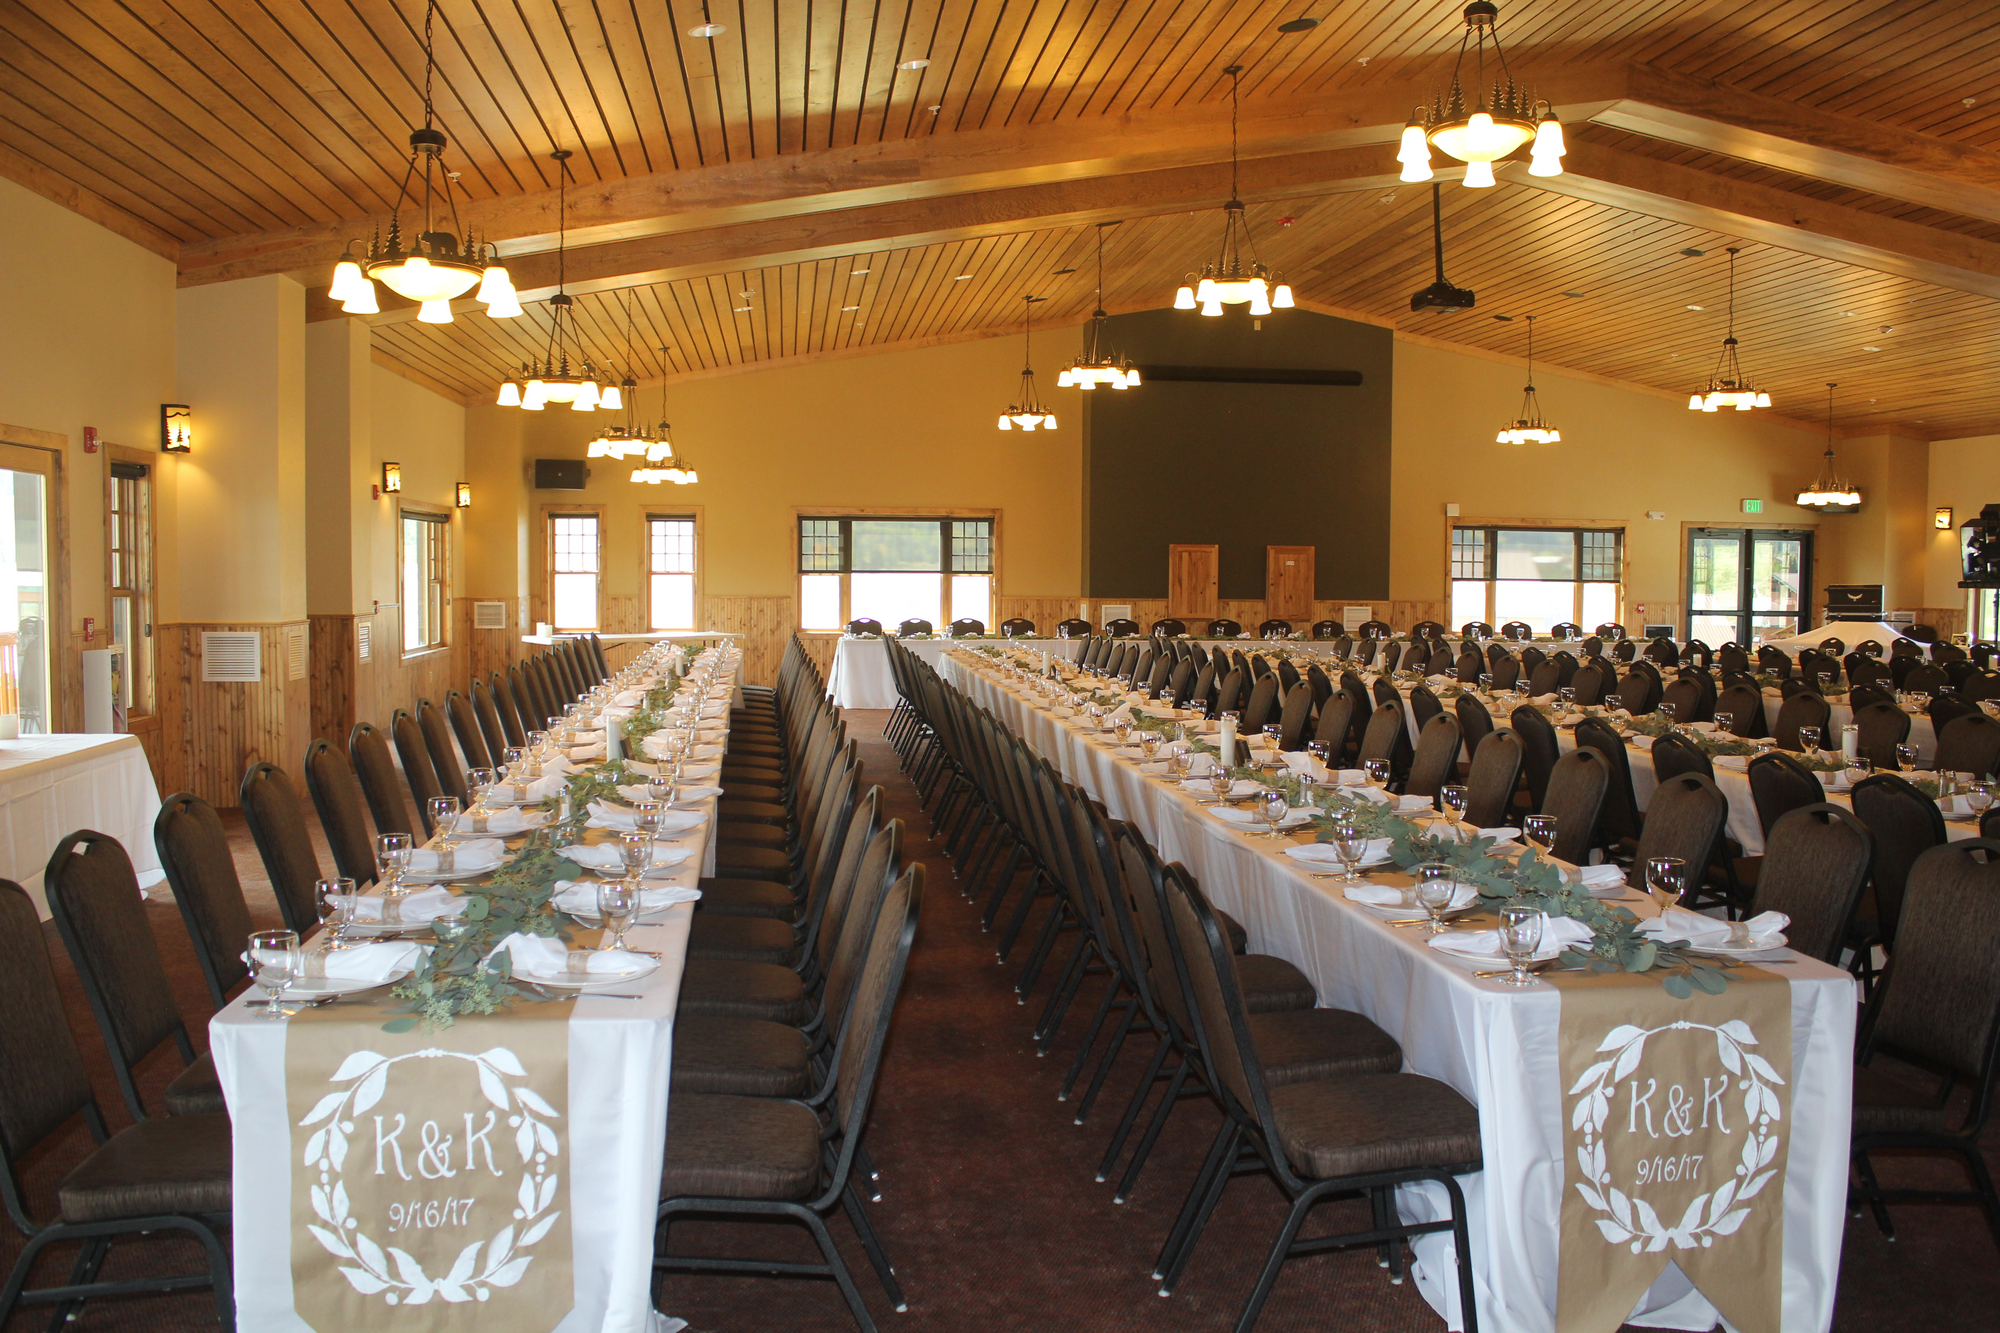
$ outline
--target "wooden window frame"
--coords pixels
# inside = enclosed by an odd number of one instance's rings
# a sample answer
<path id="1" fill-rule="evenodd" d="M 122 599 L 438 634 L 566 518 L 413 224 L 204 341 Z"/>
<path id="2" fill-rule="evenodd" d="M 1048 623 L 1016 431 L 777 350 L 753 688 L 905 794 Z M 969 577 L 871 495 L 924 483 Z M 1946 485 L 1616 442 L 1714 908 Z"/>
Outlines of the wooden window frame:
<path id="1" fill-rule="evenodd" d="M 397 507 L 395 542 L 397 554 L 398 633 L 396 637 L 402 661 L 450 651 L 453 643 L 452 627 L 453 611 L 451 568 L 453 551 L 455 511 L 450 508 L 419 501 L 400 501 Z M 407 603 L 403 523 L 413 517 L 443 528 L 441 562 L 442 576 L 428 581 L 442 588 L 437 642 L 413 648 L 402 646 L 412 608 Z"/>
<path id="2" fill-rule="evenodd" d="M 1611 531 L 1619 534 L 1618 571 L 1615 621 L 1622 624 L 1626 612 L 1630 573 L 1629 525 L 1623 521 L 1589 520 L 1570 521 L 1545 519 L 1517 520 L 1459 516 L 1446 521 L 1443 543 L 1444 588 L 1442 601 L 1449 614 L 1457 579 L 1453 571 L 1454 534 L 1460 530 L 1565 532 L 1575 534 L 1576 570 L 1581 575 L 1583 556 L 1581 533 Z M 1495 612 L 1496 595 L 1497 538 L 1489 536 L 1486 551 L 1486 609 L 1480 620 L 1500 627 Z M 1583 624 L 1582 604 L 1584 583 L 1608 580 L 1585 580 L 1580 577 L 1571 580 L 1576 588 L 1571 618 L 1588 632 L 1595 627 Z M 1455 634 L 1459 624 L 1446 626 Z"/>
<path id="3" fill-rule="evenodd" d="M 705 517 L 703 505 L 669 507 L 651 503 L 639 505 L 640 531 L 640 585 L 643 616 L 648 632 L 655 632 L 652 626 L 651 583 L 653 572 L 651 565 L 652 548 L 650 526 L 654 520 L 691 520 L 694 525 L 694 599 L 696 625 L 688 628 L 698 630 L 705 617 L 703 613 L 705 592 Z"/>
<path id="4" fill-rule="evenodd" d="M 605 583 L 608 573 L 605 557 L 606 545 L 606 506 L 602 504 L 545 504 L 538 507 L 541 530 L 541 586 L 544 610 L 550 617 L 549 623 L 556 634 L 566 632 L 554 619 L 553 575 L 554 571 L 552 520 L 565 517 L 591 517 L 597 522 L 597 567 L 596 610 L 598 624 L 593 631 L 571 627 L 572 632 L 604 632 L 605 610 Z"/>
<path id="5" fill-rule="evenodd" d="M 106 442 L 102 447 L 105 455 L 105 557 L 107 633 L 111 632 L 112 604 L 120 594 L 133 598 L 134 619 L 138 629 L 135 643 L 126 666 L 132 697 L 126 713 L 128 726 L 141 732 L 158 726 L 157 661 L 155 623 L 157 570 L 156 566 L 159 453 Z M 115 496 L 119 479 L 113 475 L 112 463 L 144 467 L 144 514 L 141 536 L 135 553 L 142 576 L 137 587 L 122 587 L 112 581 L 115 543 Z"/>
<path id="6" fill-rule="evenodd" d="M 794 630 L 803 635 L 836 638 L 845 633 L 845 626 L 851 619 L 852 541 L 843 539 L 839 571 L 806 571 L 799 568 L 804 522 L 815 520 L 895 519 L 933 519 L 942 525 L 955 521 L 983 520 L 991 524 L 988 577 L 991 581 L 990 615 L 997 617 L 1002 584 L 1003 510 L 976 508 L 795 506 L 790 538 Z M 837 573 L 840 579 L 841 628 L 830 630 L 804 629 L 800 579 L 807 573 Z M 939 572 L 941 579 L 948 580 L 952 572 L 948 566 L 952 558 L 949 530 L 942 532 L 942 559 L 947 567 Z M 949 607 L 949 582 L 941 590 L 944 606 Z M 938 625 L 937 632 L 944 633 L 946 625 Z"/>
<path id="7" fill-rule="evenodd" d="M 80 729 L 82 722 L 81 633 L 70 621 L 70 540 L 67 488 L 67 435 L 0 423 L 0 466 L 37 472 L 48 480 L 47 509 L 48 576 L 47 593 L 49 715 L 46 728 L 50 734 Z"/>

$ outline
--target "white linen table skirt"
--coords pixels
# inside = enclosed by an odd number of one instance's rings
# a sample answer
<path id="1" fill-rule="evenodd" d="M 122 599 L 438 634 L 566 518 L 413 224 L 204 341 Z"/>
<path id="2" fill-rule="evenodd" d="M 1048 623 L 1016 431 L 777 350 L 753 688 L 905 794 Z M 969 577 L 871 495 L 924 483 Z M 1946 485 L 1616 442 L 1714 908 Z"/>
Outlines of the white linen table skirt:
<path id="1" fill-rule="evenodd" d="M 884 710 L 897 708 L 900 701 L 883 638 L 871 637 L 843 637 L 837 642 L 828 687 L 833 703 L 843 708 Z M 950 649 L 964 642 L 1010 642 L 1023 649 L 1053 653 L 1072 661 L 1085 643 L 1083 639 L 976 640 L 956 641 L 946 638 L 901 640 L 903 645 L 935 669 Z"/>
<path id="2" fill-rule="evenodd" d="M 139 740 L 131 735 L 55 734 L 0 741 L 0 876 L 18 881 L 32 897 L 43 920 L 50 918 L 42 885 L 44 868 L 55 847 L 68 833 L 90 828 L 116 838 L 127 852 L 143 890 L 164 882 L 151 831 L 162 802 Z"/>
<path id="3" fill-rule="evenodd" d="M 1553 987 L 1518 991 L 1482 981 L 1423 946 L 1420 935 L 1394 929 L 1306 875 L 1293 861 L 1253 843 L 1181 794 L 968 664 L 946 658 L 945 677 L 1106 805 L 1112 817 L 1132 821 L 1166 860 L 1185 863 L 1215 904 L 1245 925 L 1251 951 L 1282 956 L 1309 976 L 1324 1005 L 1362 1013 L 1394 1036 L 1405 1052 L 1406 1070 L 1445 1081 L 1480 1108 L 1484 1170 L 1460 1181 L 1466 1197 L 1480 1328 L 1488 1333 L 1552 1333 L 1555 1326 L 1560 1204 L 1565 1175 L 1558 1037 L 1560 999 Z M 1820 1333 L 1831 1324 L 1845 1215 L 1856 988 L 1848 973 L 1802 959 L 1782 970 L 1792 984 L 1793 1114 L 1785 1185 L 1783 1328 L 1787 1333 Z M 1642 1301 L 1629 1322 L 1650 1327 L 1708 1331 L 1720 1321 L 1714 1307 L 1670 1267 Z M 1447 1235 L 1420 1237 L 1415 1244 L 1418 1287 L 1454 1330 L 1463 1328 Z M 1400 1191 L 1402 1213 L 1413 1220 L 1443 1215 L 1442 1190 L 1432 1186 Z"/>

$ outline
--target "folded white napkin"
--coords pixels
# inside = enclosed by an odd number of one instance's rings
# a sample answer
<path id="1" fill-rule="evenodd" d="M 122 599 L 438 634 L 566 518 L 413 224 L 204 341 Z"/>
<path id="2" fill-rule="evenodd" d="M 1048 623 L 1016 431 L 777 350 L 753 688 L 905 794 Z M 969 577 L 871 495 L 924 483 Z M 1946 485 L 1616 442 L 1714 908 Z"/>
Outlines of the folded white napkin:
<path id="1" fill-rule="evenodd" d="M 1490 839 L 1497 843 L 1504 844 L 1517 840 L 1521 835 L 1521 830 L 1510 826 L 1499 826 L 1478 829 L 1476 834 L 1480 837 Z"/>
<path id="2" fill-rule="evenodd" d="M 492 800 L 503 800 L 526 804 L 535 803 L 558 794 L 566 784 L 566 778 L 559 774 L 551 774 L 526 783 L 524 787 L 518 787 L 510 780 L 496 785 L 488 797 Z"/>
<path id="3" fill-rule="evenodd" d="M 1560 696 L 1554 692 L 1532 696 L 1530 702 L 1538 706 L 1552 706 L 1557 702 Z"/>
<path id="4" fill-rule="evenodd" d="M 1626 885 L 1625 871 L 1613 864 L 1574 866 L 1566 862 L 1557 861 L 1556 863 L 1566 882 L 1578 883 L 1587 888 L 1606 888 Z"/>
<path id="5" fill-rule="evenodd" d="M 1364 883 L 1344 887 L 1344 895 L 1348 900 L 1369 905 L 1389 907 L 1410 907 L 1414 910 L 1422 910 L 1415 902 L 1413 888 Z M 1471 906 L 1479 896 L 1475 886 L 1460 884 L 1455 887 L 1452 899 L 1445 910 L 1458 910 Z"/>
<path id="6" fill-rule="evenodd" d="M 1961 795 L 1955 795 L 1937 800 L 1940 813 L 1948 818 L 1962 818 L 1970 815 L 1971 811 L 1967 799 Z"/>
<path id="7" fill-rule="evenodd" d="M 1627 737 L 1628 743 L 1637 748 L 1648 751 L 1652 748 L 1655 738 L 1651 736 L 1642 734 L 1634 734 Z"/>
<path id="8" fill-rule="evenodd" d="M 1367 784 L 1367 775 L 1364 769 L 1339 769 L 1336 775 L 1338 784 L 1345 787 L 1359 787 Z"/>
<path id="9" fill-rule="evenodd" d="M 1290 846 L 1284 849 L 1286 854 L 1294 859 L 1313 865 L 1339 866 L 1341 862 L 1332 841 Z M 1391 839 L 1385 838 L 1367 839 L 1360 865 L 1369 865 L 1377 864 L 1388 858 Z"/>
<path id="10" fill-rule="evenodd" d="M 1720 755 L 1712 757 L 1712 764 L 1715 768 L 1740 772 L 1746 771 L 1750 756 L 1730 755 Z"/>
<path id="11" fill-rule="evenodd" d="M 619 847 L 611 842 L 563 847 L 558 854 L 584 868 L 623 875 L 624 863 Z M 656 845 L 646 876 L 657 878 L 669 877 L 675 867 L 689 859 L 693 854 L 691 849 L 665 847 Z"/>
<path id="12" fill-rule="evenodd" d="M 1463 954 L 1502 957 L 1501 935 L 1498 929 L 1466 931 L 1449 931 L 1430 938 L 1429 943 L 1432 947 Z M 1567 917 L 1550 917 L 1544 914 L 1539 954 L 1547 955 L 1571 946 L 1587 944 L 1594 938 L 1592 930 L 1583 923 Z"/>
<path id="13" fill-rule="evenodd" d="M 643 704 L 646 691 L 642 689 L 631 689 L 618 693 L 613 699 L 613 704 L 620 707 L 629 708 L 636 708 Z"/>
<path id="14" fill-rule="evenodd" d="M 422 950 L 418 944 L 405 941 L 390 940 L 352 945 L 337 949 L 315 950 L 305 955 L 307 977 L 382 984 L 413 967 Z"/>
<path id="15" fill-rule="evenodd" d="M 586 822 L 586 827 L 624 831 L 636 831 L 635 812 L 631 808 L 602 801 L 592 801 L 588 808 L 590 817 Z M 707 812 L 674 809 L 661 811 L 660 835 L 669 835 L 687 831 L 706 823 Z"/>
<path id="16" fill-rule="evenodd" d="M 1398 813 L 1428 811 L 1433 809 L 1433 798 L 1425 796 L 1403 795 L 1394 797 L 1394 808 Z"/>
<path id="17" fill-rule="evenodd" d="M 524 807 L 504 807 L 489 813 L 485 833 L 500 835 L 511 835 L 525 832 L 546 823 L 549 817 L 546 812 Z M 458 833 L 472 833 L 476 831 L 474 820 L 469 812 L 460 812 L 451 823 L 451 830 Z"/>
<path id="18" fill-rule="evenodd" d="M 1263 785 L 1247 779 L 1237 779 L 1230 787 L 1228 796 L 1233 799 L 1247 798 L 1264 790 Z M 1181 784 L 1186 790 L 1205 797 L 1213 795 L 1213 790 L 1207 782 L 1186 781 Z"/>
<path id="19" fill-rule="evenodd" d="M 569 882 L 554 895 L 553 904 L 559 910 L 574 914 L 595 917 L 598 913 L 598 881 L 577 880 Z M 678 903 L 698 901 L 702 895 L 699 888 L 668 886 L 656 888 L 642 888 L 640 894 L 640 911 L 645 912 L 659 911 Z"/>
<path id="20" fill-rule="evenodd" d="M 722 788 L 709 786 L 685 785 L 678 788 L 677 801 L 694 802 L 722 795 Z M 615 788 L 619 795 L 629 801 L 640 801 L 649 799 L 645 785 L 628 785 Z"/>
<path id="21" fill-rule="evenodd" d="M 503 940 L 489 959 L 504 952 L 510 957 L 514 976 L 556 978 L 599 973 L 619 974 L 640 971 L 647 960 L 640 956 L 623 950 L 572 950 L 560 939 L 515 933 Z"/>
<path id="22" fill-rule="evenodd" d="M 1821 785 L 1831 791 L 1845 791 L 1851 789 L 1852 783 L 1845 771 L 1820 771 L 1816 773 Z"/>
<path id="23" fill-rule="evenodd" d="M 1640 921 L 1638 931 L 1652 938 L 1666 940 L 1686 940 L 1695 946 L 1710 946 L 1733 943 L 1754 948 L 1761 941 L 1770 941 L 1766 947 L 1779 947 L 1773 937 L 1784 931 L 1789 924 L 1788 915 L 1770 910 L 1746 921 L 1734 923 L 1710 917 L 1678 907 L 1669 907 L 1658 917 Z"/>
<path id="24" fill-rule="evenodd" d="M 1252 808 L 1215 806 L 1209 812 L 1216 817 L 1237 825 L 1262 828 L 1268 827 Z M 1308 823 L 1312 817 L 1310 812 L 1301 810 L 1288 813 L 1282 822 L 1283 826 L 1294 827 Z"/>
<path id="25" fill-rule="evenodd" d="M 401 902 L 400 919 L 406 923 L 423 923 L 459 910 L 463 900 L 446 888 L 439 886 L 410 892 Z M 384 899 L 378 895 L 355 895 L 355 922 L 380 922 L 383 917 Z"/>
<path id="26" fill-rule="evenodd" d="M 504 843 L 493 839 L 479 839 L 459 844 L 453 851 L 454 873 L 495 869 L 508 858 Z M 411 873 L 430 874 L 438 872 L 440 859 L 438 851 L 431 847 L 413 849 L 408 869 Z"/>
<path id="27" fill-rule="evenodd" d="M 577 746 L 563 751 L 570 763 L 580 765 L 606 759 L 607 750 L 603 740 L 594 744 Z"/>
<path id="28" fill-rule="evenodd" d="M 1688 724 L 1691 729 L 1701 734 L 1714 734 L 1717 730 L 1716 724 L 1711 721 L 1696 721 Z"/>

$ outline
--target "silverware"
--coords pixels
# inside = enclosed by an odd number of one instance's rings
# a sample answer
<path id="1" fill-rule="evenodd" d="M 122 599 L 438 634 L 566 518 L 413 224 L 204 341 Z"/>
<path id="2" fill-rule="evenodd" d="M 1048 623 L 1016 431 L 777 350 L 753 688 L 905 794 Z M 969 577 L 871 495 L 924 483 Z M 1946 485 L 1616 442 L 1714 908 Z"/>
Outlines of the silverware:
<path id="1" fill-rule="evenodd" d="M 1510 967 L 1505 969 L 1486 971 L 1478 971 L 1473 973 L 1475 978 L 1488 979 L 1510 976 L 1514 974 L 1514 969 Z M 1535 975 L 1550 969 L 1553 965 L 1553 959 L 1528 965 L 1523 971 L 1531 975 Z"/>
<path id="2" fill-rule="evenodd" d="M 586 996 L 598 998 L 606 998 L 630 1000 L 639 1000 L 647 997 L 640 994 L 632 993 L 584 992 L 577 992 L 573 998 L 582 998 Z"/>

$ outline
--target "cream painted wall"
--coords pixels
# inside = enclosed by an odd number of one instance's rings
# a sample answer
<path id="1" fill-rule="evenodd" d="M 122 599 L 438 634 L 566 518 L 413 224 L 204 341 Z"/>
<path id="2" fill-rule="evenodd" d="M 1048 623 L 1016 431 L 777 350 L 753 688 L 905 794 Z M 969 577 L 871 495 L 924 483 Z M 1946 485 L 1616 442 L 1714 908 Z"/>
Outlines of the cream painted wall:
<path id="1" fill-rule="evenodd" d="M 357 531 L 367 533 L 366 547 L 371 556 L 370 589 L 357 597 L 357 611 L 368 611 L 370 598 L 385 604 L 399 601 L 400 511 L 406 502 L 419 509 L 441 510 L 454 516 L 451 550 L 454 590 L 463 586 L 465 526 L 454 506 L 455 485 L 464 478 L 466 408 L 382 367 L 370 365 L 371 459 L 366 482 L 357 488 Z M 383 461 L 401 463 L 403 490 L 374 500 L 367 487 L 379 482 Z"/>
<path id="2" fill-rule="evenodd" d="M 373 594 L 367 491 L 373 459 L 373 367 L 370 329 L 360 320 L 327 320 L 306 326 L 306 463 L 309 504 L 304 515 L 307 544 L 308 612 L 314 615 L 346 615 L 368 610 Z"/>
<path id="3" fill-rule="evenodd" d="M 1081 414 L 1076 391 L 1054 389 L 1055 372 L 1079 353 L 1081 330 L 1050 330 L 1035 340 L 1039 378 L 1064 427 L 1053 433 L 998 432 L 995 419 L 1018 390 L 1022 344 L 1014 336 L 823 361 L 669 385 L 666 405 L 676 445 L 702 476 L 696 487 L 634 485 L 628 478 L 633 464 L 591 459 L 592 476 L 585 492 L 532 492 L 528 514 L 545 504 L 569 502 L 606 505 L 606 595 L 636 595 L 640 590 L 643 513 L 699 505 L 705 518 L 704 592 L 711 596 L 782 596 L 796 592 L 795 514 L 798 507 L 990 508 L 1002 511 L 1002 595 L 1075 597 L 1081 589 Z M 536 414 L 482 408 L 471 411 L 469 450 L 474 459 L 511 457 L 510 429 L 524 432 L 519 466 L 526 472 L 536 457 L 582 457 L 589 438 L 617 417 L 552 408 Z M 658 413 L 658 389 L 639 390 L 641 422 Z M 539 570 L 539 530 L 529 540 L 530 563 Z"/>
<path id="4" fill-rule="evenodd" d="M 461 596 L 517 602 L 529 595 L 530 472 L 523 438 L 533 415 L 480 402 L 465 408 L 465 478 L 472 487 L 472 506 L 464 516 L 465 579 Z"/>
<path id="5" fill-rule="evenodd" d="M 1813 514 L 1784 501 L 1815 473 L 1824 439 L 1810 430 L 1762 413 L 1691 413 L 1682 401 L 1613 387 L 1539 368 L 1535 379 L 1544 411 L 1564 435 L 1560 445 L 1504 446 L 1493 435 L 1518 409 L 1525 372 L 1515 365 L 1401 340 L 1396 344 L 1391 589 L 1393 600 L 1443 600 L 1447 585 L 1448 502 L 1460 505 L 1459 520 L 1618 521 L 1625 525 L 1628 568 L 1627 619 L 1636 603 L 1680 605 L 1683 599 L 1682 525 L 1814 527 L 1818 530 L 1816 587 L 1850 580 L 1841 521 Z M 1743 498 L 1762 498 L 1765 511 L 1754 519 L 1739 512 Z M 1648 510 L 1664 511 L 1664 520 L 1649 520 Z"/>
<path id="6" fill-rule="evenodd" d="M 2000 503 L 2000 434 L 1933 442 L 1929 443 L 1928 491 L 1922 515 L 1924 523 L 1924 606 L 1963 609 L 1967 593 L 1957 586 L 1962 573 L 1958 526 L 1977 515 L 1986 504 Z M 1951 531 L 1938 531 L 1928 526 L 1935 508 L 1943 506 L 1953 510 Z"/>
<path id="7" fill-rule="evenodd" d="M 66 635 L 76 636 L 83 616 L 105 625 L 107 608 L 104 562 L 105 455 L 82 452 L 82 428 L 95 426 L 103 440 L 149 451 L 158 448 L 159 404 L 175 400 L 175 264 L 9 181 L 0 180 L 0 423 L 67 436 L 68 512 L 71 537 Z M 156 538 L 162 560 L 175 548 L 170 506 L 164 504 Z M 161 491 L 171 492 L 175 460 L 162 456 Z"/>

